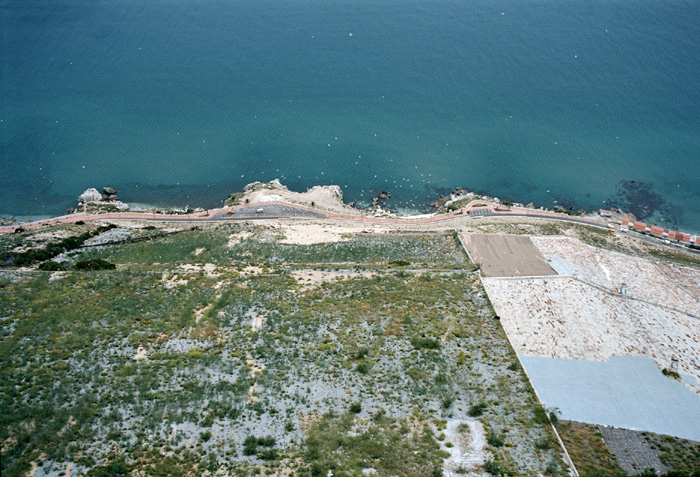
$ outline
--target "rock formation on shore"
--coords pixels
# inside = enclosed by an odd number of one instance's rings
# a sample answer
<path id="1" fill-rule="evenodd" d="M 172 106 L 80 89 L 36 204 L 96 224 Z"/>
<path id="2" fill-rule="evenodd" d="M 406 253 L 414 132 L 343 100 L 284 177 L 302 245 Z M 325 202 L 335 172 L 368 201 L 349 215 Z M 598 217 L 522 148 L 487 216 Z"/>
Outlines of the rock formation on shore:
<path id="1" fill-rule="evenodd" d="M 456 187 L 449 195 L 441 196 L 435 201 L 429 204 L 436 211 L 440 211 L 448 208 L 451 203 L 467 198 L 475 198 L 482 197 L 461 187 Z M 493 201 L 493 199 L 487 198 L 488 199 Z"/>
<path id="2" fill-rule="evenodd" d="M 278 201 L 287 201 L 341 213 L 355 215 L 360 213 L 343 203 L 343 193 L 340 187 L 336 185 L 319 186 L 315 186 L 302 193 L 291 191 L 279 181 L 278 178 L 266 183 L 256 182 L 245 185 L 244 190 L 243 197 L 237 201 L 247 203 Z"/>
<path id="3" fill-rule="evenodd" d="M 79 206 L 86 206 L 90 205 L 95 206 L 105 206 L 110 205 L 115 207 L 121 211 L 129 210 L 130 206 L 127 204 L 120 201 L 115 189 L 111 187 L 103 187 L 103 195 L 96 188 L 90 188 L 84 191 L 78 198 Z"/>

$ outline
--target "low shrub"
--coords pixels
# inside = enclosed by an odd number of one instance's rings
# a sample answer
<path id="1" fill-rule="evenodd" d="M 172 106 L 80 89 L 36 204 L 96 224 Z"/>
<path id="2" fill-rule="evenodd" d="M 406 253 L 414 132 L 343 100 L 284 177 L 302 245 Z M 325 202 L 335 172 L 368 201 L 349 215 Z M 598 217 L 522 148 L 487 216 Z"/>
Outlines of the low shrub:
<path id="1" fill-rule="evenodd" d="M 468 415 L 471 417 L 478 417 L 482 415 L 483 415 L 484 411 L 486 410 L 487 406 L 485 403 L 481 403 L 470 406 L 470 407 L 468 411 Z"/>
<path id="2" fill-rule="evenodd" d="M 502 436 L 499 436 L 494 433 L 490 433 L 487 437 L 487 441 L 490 446 L 495 447 L 501 447 L 505 444 L 504 443 Z"/>
<path id="3" fill-rule="evenodd" d="M 363 362 L 364 363 L 360 363 L 356 366 L 356 370 L 360 373 L 362 374 L 366 374 L 369 372 L 369 368 L 368 364 Z"/>
<path id="4" fill-rule="evenodd" d="M 38 266 L 38 270 L 45 271 L 63 271 L 67 270 L 65 266 L 63 264 L 53 261 L 46 261 L 42 263 Z"/>
<path id="5" fill-rule="evenodd" d="M 498 462 L 491 460 L 489 460 L 484 464 L 483 469 L 487 472 L 494 476 L 498 476 L 502 474 L 503 470 Z"/>
<path id="6" fill-rule="evenodd" d="M 101 259 L 90 259 L 76 262 L 75 267 L 76 270 L 88 271 L 105 270 L 116 270 L 116 265 Z"/>
<path id="7" fill-rule="evenodd" d="M 679 373 L 668 368 L 664 368 L 662 371 L 662 373 L 666 376 L 672 377 L 672 378 L 680 380 L 680 375 Z"/>
<path id="8" fill-rule="evenodd" d="M 420 337 L 416 337 L 411 340 L 415 348 L 421 350 L 425 349 L 432 350 L 437 350 L 441 348 L 440 343 L 437 339 L 426 338 Z"/>

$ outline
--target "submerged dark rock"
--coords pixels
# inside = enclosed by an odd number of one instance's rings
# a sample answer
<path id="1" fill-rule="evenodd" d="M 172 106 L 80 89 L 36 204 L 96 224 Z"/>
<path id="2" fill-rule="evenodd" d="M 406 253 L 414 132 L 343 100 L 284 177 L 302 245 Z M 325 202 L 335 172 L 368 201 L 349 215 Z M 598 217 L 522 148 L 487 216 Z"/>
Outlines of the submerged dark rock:
<path id="1" fill-rule="evenodd" d="M 634 215 L 639 220 L 643 220 L 651 216 L 656 212 L 669 212 L 665 199 L 653 190 L 653 184 L 631 180 L 624 180 L 618 183 L 616 194 L 609 202 L 611 206 L 626 210 Z"/>
<path id="2" fill-rule="evenodd" d="M 387 200 L 391 197 L 391 193 L 386 191 L 382 191 L 376 196 L 372 198 L 372 204 L 371 209 L 374 210 L 381 208 L 385 209 L 386 207 Z"/>

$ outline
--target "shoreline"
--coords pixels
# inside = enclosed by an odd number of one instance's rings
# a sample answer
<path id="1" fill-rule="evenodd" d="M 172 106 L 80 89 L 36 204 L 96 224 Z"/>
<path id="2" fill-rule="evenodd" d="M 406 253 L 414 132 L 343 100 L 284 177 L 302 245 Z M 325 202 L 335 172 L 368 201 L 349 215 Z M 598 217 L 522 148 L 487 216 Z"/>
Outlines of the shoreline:
<path id="1" fill-rule="evenodd" d="M 399 224 L 424 224 L 460 218 L 514 217 L 534 217 L 543 219 L 564 221 L 597 227 L 627 234 L 631 231 L 637 231 L 643 240 L 654 240 L 661 244 L 680 247 L 692 253 L 699 253 L 692 248 L 700 245 L 700 235 L 672 231 L 650 225 L 646 231 L 630 225 L 638 222 L 633 215 L 618 209 L 601 209 L 595 212 L 584 213 L 580 211 L 574 213 L 561 207 L 554 210 L 505 201 L 457 188 L 449 195 L 443 196 L 430 205 L 437 210 L 426 214 L 414 209 L 389 210 L 385 205 L 390 194 L 382 192 L 372 200 L 372 206 L 361 209 L 355 207 L 355 203 L 346 204 L 343 200 L 342 190 L 335 185 L 315 186 L 302 193 L 291 191 L 276 179 L 267 183 L 254 182 L 245 186 L 243 192 L 231 193 L 224 206 L 212 209 L 168 207 L 159 207 L 141 203 L 127 205 L 128 211 L 115 211 L 109 202 L 102 201 L 88 202 L 81 204 L 88 212 L 75 212 L 59 216 L 27 216 L 21 217 L 28 219 L 36 217 L 36 220 L 16 221 L 0 226 L 0 234 L 9 233 L 46 226 L 96 220 L 128 220 L 198 222 L 229 222 L 245 220 L 312 218 L 323 218 L 333 220 L 351 220 L 370 223 Z M 252 213 L 239 217 L 236 211 L 254 210 L 259 213 L 266 205 L 283 206 L 290 209 L 276 215 Z M 670 241 L 677 236 L 688 239 Z M 405 214 L 412 211 L 416 214 Z"/>

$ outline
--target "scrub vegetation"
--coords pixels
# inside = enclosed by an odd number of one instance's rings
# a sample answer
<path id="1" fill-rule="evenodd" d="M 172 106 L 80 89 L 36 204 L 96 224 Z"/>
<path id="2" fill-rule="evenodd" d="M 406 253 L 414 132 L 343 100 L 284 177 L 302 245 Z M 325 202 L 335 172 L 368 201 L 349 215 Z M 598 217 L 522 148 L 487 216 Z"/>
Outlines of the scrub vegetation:
<path id="1" fill-rule="evenodd" d="M 448 457 L 459 447 L 448 433 L 452 422 L 468 433 L 467 423 L 477 423 L 485 429 L 486 458 L 472 470 L 494 469 L 509 475 L 565 474 L 561 453 L 534 394 L 469 262 L 451 234 L 395 234 L 350 236 L 346 242 L 311 245 L 284 245 L 274 228 L 229 225 L 113 245 L 76 249 L 58 257 L 69 271 L 1 271 L 0 282 L 0 440 L 3 476 L 25 475 L 34 467 L 58 474 L 71 465 L 71 475 L 187 475 L 221 471 L 235 476 L 288 471 L 292 475 L 412 475 L 441 475 Z M 157 235 L 152 229 L 130 229 L 121 236 Z M 324 279 L 300 280 L 298 273 L 325 273 Z M 101 260 L 116 267 L 76 267 L 77 263 L 102 264 Z M 17 240 L 16 236 L 0 236 L 0 241 Z M 10 250 L 22 244 L 2 245 Z"/>

